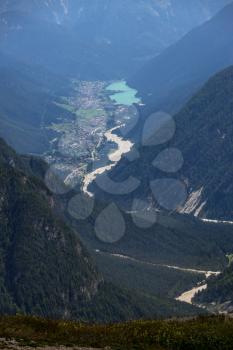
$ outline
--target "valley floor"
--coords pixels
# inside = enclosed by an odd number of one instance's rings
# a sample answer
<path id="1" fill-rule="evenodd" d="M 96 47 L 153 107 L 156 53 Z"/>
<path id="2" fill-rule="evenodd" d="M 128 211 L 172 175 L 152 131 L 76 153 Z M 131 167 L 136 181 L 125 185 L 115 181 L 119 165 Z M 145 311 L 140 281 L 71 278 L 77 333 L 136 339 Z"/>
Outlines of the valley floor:
<path id="1" fill-rule="evenodd" d="M 112 132 L 125 125 L 128 120 L 133 119 L 137 116 L 137 109 L 128 103 L 124 104 L 117 104 L 110 96 L 115 96 L 114 92 L 107 89 L 109 82 L 105 81 L 77 81 L 73 83 L 73 90 L 70 96 L 60 98 L 60 101 L 55 103 L 65 111 L 71 112 L 72 118 L 61 116 L 56 123 L 45 127 L 45 132 L 52 131 L 56 133 L 56 137 L 50 141 L 51 147 L 49 151 L 44 156 L 45 160 L 56 169 L 66 184 L 72 187 L 83 182 L 84 192 L 88 193 L 87 187 L 94 180 L 98 173 L 95 162 L 104 159 L 104 163 L 107 171 L 120 159 L 122 154 L 128 152 L 132 145 L 130 141 L 124 140 Z M 105 160 L 110 151 L 114 151 L 110 158 Z M 108 165 L 109 161 L 113 162 Z M 104 171 L 102 165 L 101 170 Z"/>
<path id="2" fill-rule="evenodd" d="M 189 304 L 193 304 L 192 299 L 194 298 L 195 294 L 207 288 L 207 282 L 206 284 L 207 279 L 211 277 L 212 276 L 217 276 L 222 272 L 216 271 L 207 271 L 195 269 L 180 267 L 171 265 L 159 264 L 154 263 L 146 261 L 136 259 L 125 255 L 119 254 L 114 254 L 110 253 L 102 252 L 99 250 L 95 250 L 96 254 L 107 256 L 111 256 L 117 258 L 121 260 L 125 260 L 137 263 L 144 265 L 147 265 L 157 267 L 166 268 L 170 270 L 174 270 L 181 271 L 188 273 L 200 275 L 200 277 L 205 276 L 205 280 L 201 280 L 194 286 L 190 289 L 185 291 L 175 298 L 177 301 L 184 302 Z"/>

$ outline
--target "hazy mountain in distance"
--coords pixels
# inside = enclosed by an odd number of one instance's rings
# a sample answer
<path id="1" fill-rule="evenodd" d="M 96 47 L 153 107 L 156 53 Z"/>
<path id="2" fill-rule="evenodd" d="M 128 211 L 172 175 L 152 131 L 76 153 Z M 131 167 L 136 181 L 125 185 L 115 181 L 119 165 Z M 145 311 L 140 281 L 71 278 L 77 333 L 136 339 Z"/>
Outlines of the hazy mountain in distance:
<path id="1" fill-rule="evenodd" d="M 50 1 L 40 0 L 29 0 L 9 1 L 3 0 L 0 5 L 2 44 L 5 50 L 31 62 L 46 64 L 49 68 L 58 71 L 89 78 L 110 78 L 127 76 L 134 72 L 149 58 L 161 52 L 164 48 L 173 43 L 194 27 L 207 20 L 231 0 L 192 0 L 188 2 L 181 0 L 160 1 L 142 0 L 136 2 L 132 0 L 122 1 L 95 0 L 91 1 L 78 0 L 54 0 Z"/>
<path id="2" fill-rule="evenodd" d="M 60 114 L 64 115 L 64 111 L 53 103 L 58 95 L 62 95 L 63 91 L 68 91 L 70 87 L 70 83 L 63 77 L 52 73 L 43 67 L 22 63 L 13 57 L 0 52 L 0 136 L 2 137 L 20 153 L 42 153 L 48 149 L 51 132 L 42 130 L 42 124 L 47 125 L 56 120 Z"/>
<path id="3" fill-rule="evenodd" d="M 170 112 L 177 111 L 192 94 L 212 75 L 233 63 L 233 2 L 218 13 L 216 16 L 199 27 L 194 29 L 178 42 L 166 50 L 160 55 L 152 60 L 140 71 L 131 79 L 129 80 L 130 84 L 137 88 L 147 106 L 147 111 L 152 112 L 159 110 L 165 110 Z"/>

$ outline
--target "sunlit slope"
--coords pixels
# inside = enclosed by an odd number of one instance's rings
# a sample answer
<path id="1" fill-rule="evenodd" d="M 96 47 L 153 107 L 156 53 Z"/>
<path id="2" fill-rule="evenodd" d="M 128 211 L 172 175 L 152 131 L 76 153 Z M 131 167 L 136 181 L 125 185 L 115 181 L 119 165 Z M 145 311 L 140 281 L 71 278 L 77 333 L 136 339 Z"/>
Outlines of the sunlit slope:
<path id="1" fill-rule="evenodd" d="M 204 218 L 232 221 L 232 180 L 233 176 L 232 163 L 232 138 L 233 132 L 232 128 L 233 74 L 233 68 L 229 67 L 211 78 L 189 101 L 174 117 L 175 127 L 175 133 L 171 140 L 161 145 L 146 147 L 139 147 L 140 153 L 140 158 L 130 162 L 126 159 L 122 160 L 112 171 L 109 175 L 114 181 L 122 181 L 126 179 L 132 174 L 142 182 L 133 195 L 146 200 L 151 197 L 152 192 L 150 184 L 151 180 L 172 178 L 182 182 L 186 188 L 187 196 L 183 202 L 177 202 L 176 210 L 178 211 L 197 215 Z M 182 166 L 174 173 L 170 174 L 153 165 L 155 158 L 168 148 L 173 148 L 181 153 L 183 160 Z M 154 206 L 160 207 L 157 197 L 153 196 Z M 128 196 L 126 200 L 130 201 L 132 197 Z M 160 192 L 161 197 L 164 192 Z"/>

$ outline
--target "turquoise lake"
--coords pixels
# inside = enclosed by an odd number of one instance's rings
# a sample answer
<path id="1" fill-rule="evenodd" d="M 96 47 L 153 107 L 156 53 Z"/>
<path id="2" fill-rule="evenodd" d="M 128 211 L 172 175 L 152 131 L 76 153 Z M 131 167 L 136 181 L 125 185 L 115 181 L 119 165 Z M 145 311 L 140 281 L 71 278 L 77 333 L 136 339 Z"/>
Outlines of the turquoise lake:
<path id="1" fill-rule="evenodd" d="M 129 87 L 125 81 L 119 81 L 111 84 L 105 89 L 108 91 L 112 91 L 113 93 L 114 94 L 110 95 L 111 100 L 119 104 L 130 106 L 135 103 L 139 103 L 142 101 L 136 96 L 138 91 L 134 89 Z"/>

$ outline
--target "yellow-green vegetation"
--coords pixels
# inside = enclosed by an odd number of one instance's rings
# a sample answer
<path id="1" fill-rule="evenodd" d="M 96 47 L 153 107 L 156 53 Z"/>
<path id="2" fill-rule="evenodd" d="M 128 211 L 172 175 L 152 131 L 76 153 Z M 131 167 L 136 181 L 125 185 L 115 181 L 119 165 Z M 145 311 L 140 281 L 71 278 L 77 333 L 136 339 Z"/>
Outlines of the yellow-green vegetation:
<path id="1" fill-rule="evenodd" d="M 71 123 L 67 122 L 63 122 L 65 123 L 52 123 L 49 127 L 48 125 L 47 129 L 53 130 L 59 133 L 63 133 L 68 132 L 71 128 Z"/>
<path id="2" fill-rule="evenodd" d="M 54 102 L 54 104 L 60 108 L 61 108 L 72 113 L 75 113 L 77 117 L 79 117 L 83 119 L 87 119 L 89 120 L 96 117 L 105 116 L 106 114 L 105 110 L 101 108 L 95 108 L 83 109 L 79 109 L 75 108 L 75 106 L 70 103 L 68 99 L 64 98 L 62 98 L 61 102 Z"/>
<path id="3" fill-rule="evenodd" d="M 76 110 L 75 110 L 74 106 L 68 103 L 69 102 L 64 100 L 63 103 L 54 102 L 55 105 L 72 113 L 75 113 Z"/>
<path id="4" fill-rule="evenodd" d="M 41 319 L 33 317 L 16 316 L 14 317 L 4 317 L 0 318 L 0 337 L 17 340 L 23 345 L 28 345 L 33 344 L 34 347 L 44 345 L 49 345 L 84 346 L 100 348 L 109 347 L 112 349 L 130 350 L 137 349 L 153 350 L 157 349 L 170 350 L 228 350 L 233 349 L 233 320 L 224 316 L 214 317 L 201 317 L 194 319 L 187 320 L 153 321 L 138 321 L 120 324 L 104 325 L 92 325 L 74 322 L 49 320 Z"/>
<path id="5" fill-rule="evenodd" d="M 73 106 L 66 104 L 57 104 L 58 107 L 65 109 L 70 112 L 76 115 L 77 121 L 79 126 L 89 125 L 90 120 L 95 120 L 95 118 L 102 117 L 106 118 L 105 117 L 107 116 L 105 110 L 100 108 L 101 109 L 80 109 L 76 110 Z M 72 128 L 73 130 L 74 124 L 69 121 L 64 121 L 60 123 L 51 123 L 51 125 L 47 127 L 48 130 L 52 130 L 58 133 L 62 133 L 69 132 Z"/>
<path id="6" fill-rule="evenodd" d="M 87 119 L 89 120 L 96 117 L 105 116 L 106 114 L 106 113 L 103 109 L 99 108 L 100 109 L 80 109 L 76 111 L 76 115 L 81 118 L 83 119 Z"/>
<path id="7" fill-rule="evenodd" d="M 226 257 L 227 257 L 229 262 L 229 267 L 233 262 L 233 254 L 227 254 Z"/>

